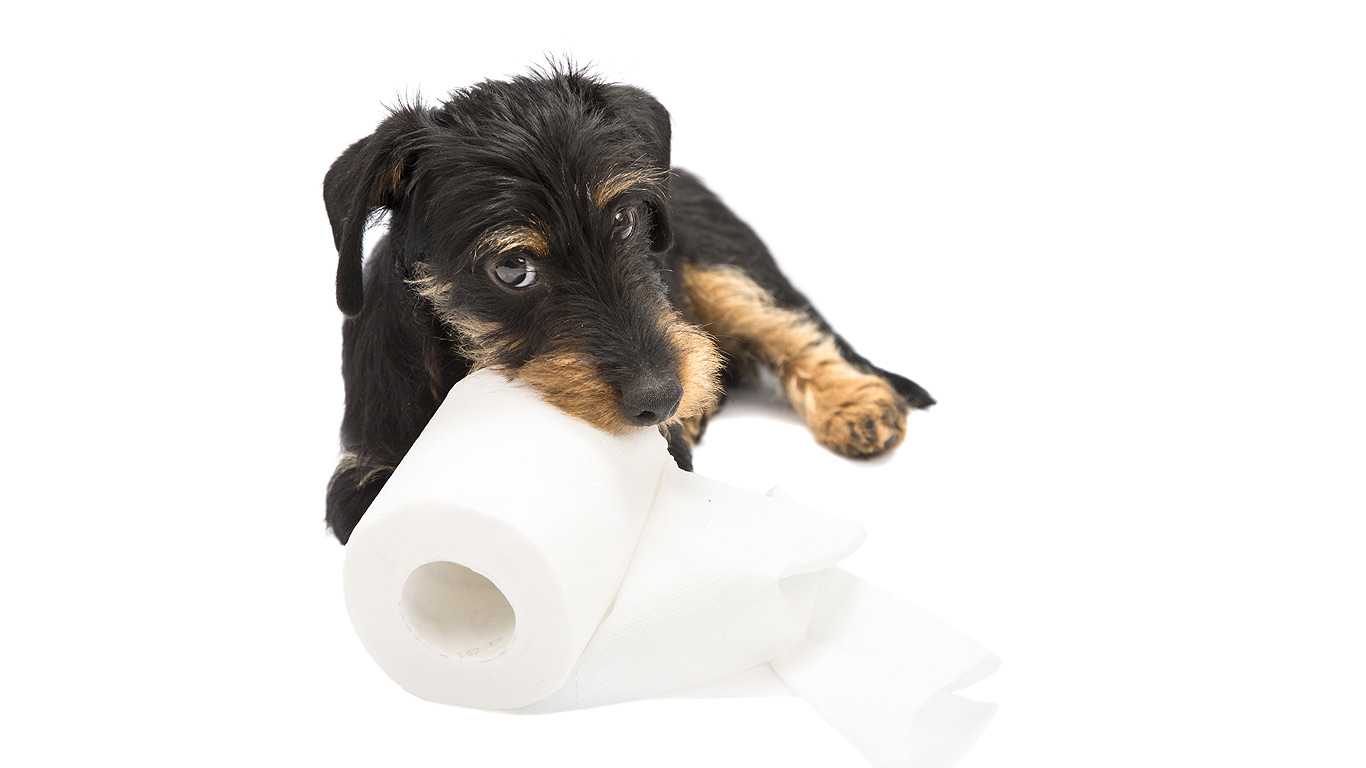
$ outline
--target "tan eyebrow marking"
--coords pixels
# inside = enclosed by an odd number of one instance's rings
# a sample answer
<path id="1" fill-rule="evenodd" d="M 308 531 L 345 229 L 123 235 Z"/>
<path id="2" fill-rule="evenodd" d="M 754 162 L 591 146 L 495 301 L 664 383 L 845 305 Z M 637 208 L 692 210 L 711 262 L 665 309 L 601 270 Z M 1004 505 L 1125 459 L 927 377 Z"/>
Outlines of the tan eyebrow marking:
<path id="1" fill-rule="evenodd" d="M 530 226 L 507 226 L 488 232 L 478 243 L 477 250 L 497 254 L 520 250 L 528 251 L 543 259 L 549 253 L 548 241 L 543 232 Z"/>
<path id="2" fill-rule="evenodd" d="M 590 200 L 599 209 L 603 209 L 616 197 L 634 188 L 644 187 L 652 190 L 659 187 L 667 180 L 668 172 L 657 168 L 641 167 L 634 167 L 612 173 L 596 183 L 590 193 Z"/>

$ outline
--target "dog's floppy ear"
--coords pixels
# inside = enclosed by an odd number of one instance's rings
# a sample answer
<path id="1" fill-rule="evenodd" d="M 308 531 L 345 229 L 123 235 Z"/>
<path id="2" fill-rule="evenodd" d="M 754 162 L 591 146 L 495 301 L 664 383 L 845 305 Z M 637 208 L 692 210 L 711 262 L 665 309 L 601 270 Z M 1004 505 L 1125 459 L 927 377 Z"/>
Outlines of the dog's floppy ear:
<path id="1" fill-rule="evenodd" d="M 658 185 L 659 198 L 647 202 L 652 218 L 651 241 L 652 251 L 661 252 L 672 247 L 673 237 L 667 208 L 669 172 L 671 168 L 671 130 L 669 113 L 661 103 L 646 91 L 632 86 L 613 84 L 606 87 L 608 102 L 613 113 L 633 125 L 647 153 L 646 161 L 652 166 L 665 172 L 664 180 Z"/>
<path id="2" fill-rule="evenodd" d="M 423 108 L 405 106 L 394 110 L 372 135 L 353 144 L 338 157 L 324 177 L 324 199 L 338 254 L 336 285 L 337 304 L 348 317 L 358 314 L 363 305 L 362 253 L 363 235 L 371 215 L 379 208 L 394 208 L 402 198 L 404 178 L 411 167 L 422 127 Z"/>

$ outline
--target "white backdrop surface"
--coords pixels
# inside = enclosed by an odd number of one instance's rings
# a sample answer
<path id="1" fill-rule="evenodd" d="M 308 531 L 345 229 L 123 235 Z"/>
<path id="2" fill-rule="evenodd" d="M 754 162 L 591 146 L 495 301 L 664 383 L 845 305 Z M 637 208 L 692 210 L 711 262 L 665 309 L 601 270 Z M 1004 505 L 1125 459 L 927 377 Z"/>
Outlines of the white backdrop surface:
<path id="1" fill-rule="evenodd" d="M 860 756 L 798 699 L 651 701 L 528 719 L 432 705 L 402 692 L 367 658 L 341 604 L 341 551 L 321 523 L 342 401 L 332 242 L 319 191 L 328 164 L 404 94 L 429 98 L 563 54 L 656 93 L 674 115 L 675 163 L 701 174 L 766 239 L 791 277 L 866 356 L 925 385 L 942 404 L 912 418 L 908 442 L 890 459 L 856 464 L 821 451 L 782 405 L 745 395 L 716 420 L 697 456 L 697 471 L 760 493 L 775 483 L 804 505 L 854 518 L 870 531 L 848 570 L 918 604 L 1002 656 L 1002 670 L 965 694 L 1001 704 L 999 716 L 961 766 L 1362 765 L 1363 567 L 1366 195 L 1366 27 L 1354 3 L 1077 2 L 790 6 L 394 4 L 83 5 L 9 10 L 3 35 L 6 250 L 3 558 L 0 684 L 8 714 L 2 763 L 76 765 L 124 754 L 149 764 L 329 764 L 862 766 Z"/>

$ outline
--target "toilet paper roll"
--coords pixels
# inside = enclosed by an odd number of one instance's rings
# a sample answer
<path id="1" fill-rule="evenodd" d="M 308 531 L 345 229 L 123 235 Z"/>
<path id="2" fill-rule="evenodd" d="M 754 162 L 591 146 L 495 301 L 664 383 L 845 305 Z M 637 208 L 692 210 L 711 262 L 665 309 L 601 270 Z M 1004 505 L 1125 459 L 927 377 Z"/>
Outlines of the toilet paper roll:
<path id="1" fill-rule="evenodd" d="M 344 568 L 347 608 L 362 642 L 386 673 L 411 693 L 435 702 L 524 713 L 550 712 L 660 696 L 801 694 L 877 766 L 949 766 L 989 721 L 993 708 L 950 695 L 994 669 L 996 657 L 913 606 L 870 586 L 834 566 L 861 544 L 865 533 L 857 524 L 808 510 L 779 495 L 760 496 L 676 469 L 657 430 L 609 436 L 543 402 L 534 391 L 482 370 L 455 387 L 350 537 Z"/>
<path id="2" fill-rule="evenodd" d="M 347 608 L 360 639 L 382 668 L 406 690 L 431 701 L 488 709 L 509 709 L 537 702 L 559 689 L 615 598 L 656 495 L 668 454 L 659 447 L 660 436 L 644 430 L 624 436 L 606 435 L 544 403 L 534 392 L 485 370 L 466 377 L 443 403 L 353 532 L 345 553 L 344 582 Z"/>

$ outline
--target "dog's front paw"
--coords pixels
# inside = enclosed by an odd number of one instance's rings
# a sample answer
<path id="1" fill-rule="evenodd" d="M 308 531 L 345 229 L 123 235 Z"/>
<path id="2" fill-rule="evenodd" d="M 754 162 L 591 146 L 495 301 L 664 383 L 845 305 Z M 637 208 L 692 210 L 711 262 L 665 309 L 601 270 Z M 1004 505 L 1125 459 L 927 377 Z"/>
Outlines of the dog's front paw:
<path id="1" fill-rule="evenodd" d="M 839 386 L 822 388 L 815 393 L 813 406 L 807 415 L 809 425 L 817 441 L 828 449 L 848 457 L 863 458 L 877 456 L 898 446 L 905 437 L 907 403 L 887 382 L 876 376 L 862 375 L 840 382 Z"/>

